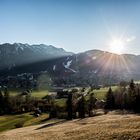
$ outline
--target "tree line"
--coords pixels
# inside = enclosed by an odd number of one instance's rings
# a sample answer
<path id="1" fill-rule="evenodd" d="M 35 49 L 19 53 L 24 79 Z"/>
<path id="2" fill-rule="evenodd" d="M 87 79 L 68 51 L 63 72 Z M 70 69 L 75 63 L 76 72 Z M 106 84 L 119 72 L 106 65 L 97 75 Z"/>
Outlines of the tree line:
<path id="1" fill-rule="evenodd" d="M 105 108 L 108 109 L 124 109 L 129 110 L 140 113 L 140 84 L 135 84 L 133 80 L 132 79 L 128 85 L 127 84 L 123 84 L 118 87 L 116 91 L 115 89 L 114 93 L 110 87 L 109 90 L 106 95 L 106 104 Z"/>
<path id="2" fill-rule="evenodd" d="M 27 90 L 15 96 L 10 95 L 10 93 L 7 88 L 1 89 L 0 92 L 0 115 L 9 114 L 15 114 L 34 111 L 38 108 L 43 112 L 46 112 L 50 114 L 50 118 L 55 118 L 55 117 L 68 119 L 69 120 L 76 118 L 84 118 L 87 116 L 91 117 L 95 115 L 95 111 L 98 107 L 97 103 L 103 104 L 101 106 L 101 108 L 105 110 L 124 109 L 129 110 L 140 113 L 140 107 L 139 109 L 140 103 L 140 84 L 135 84 L 133 80 L 132 79 L 129 83 L 121 82 L 117 89 L 114 92 L 111 87 L 109 89 L 105 96 L 105 99 L 101 101 L 96 98 L 92 87 L 90 90 L 86 91 L 85 87 L 79 91 L 78 91 L 74 89 L 70 91 L 66 91 L 68 92 L 67 94 L 68 96 L 66 100 L 66 104 L 64 106 L 60 106 L 55 103 L 55 99 L 52 95 L 48 95 L 41 99 L 37 99 L 37 98 L 31 96 L 31 92 Z"/>

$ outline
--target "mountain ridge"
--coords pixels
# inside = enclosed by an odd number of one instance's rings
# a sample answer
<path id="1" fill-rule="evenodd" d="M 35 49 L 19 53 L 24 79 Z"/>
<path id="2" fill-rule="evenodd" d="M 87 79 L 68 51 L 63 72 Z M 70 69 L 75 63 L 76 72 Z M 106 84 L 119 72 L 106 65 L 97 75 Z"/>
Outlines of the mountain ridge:
<path id="1" fill-rule="evenodd" d="M 126 53 L 118 54 L 110 51 L 98 49 L 92 49 L 80 52 L 75 53 L 71 51 L 68 51 L 63 48 L 59 47 L 54 47 L 56 46 L 49 44 L 51 45 L 49 45 L 42 43 L 33 44 L 25 43 L 20 43 L 16 42 L 14 43 L 2 43 L 1 42 L 0 47 L 4 45 L 18 45 L 16 46 L 24 45 L 29 47 L 36 46 L 45 46 L 47 49 L 47 47 L 51 47 L 57 49 L 62 50 L 69 53 L 73 54 L 77 54 L 86 53 L 92 51 L 99 51 L 109 53 L 116 55 L 120 55 L 118 56 L 123 55 L 129 55 L 136 56 L 140 56 L 140 54 Z"/>
<path id="2" fill-rule="evenodd" d="M 15 76 L 23 74 L 39 74 L 43 72 L 48 74 L 50 78 L 58 84 L 62 83 L 65 84 L 73 84 L 73 83 L 77 85 L 81 84 L 86 85 L 94 83 L 96 84 L 115 83 L 121 80 L 130 78 L 129 79 L 133 78 L 140 79 L 140 72 L 139 74 L 140 66 L 140 55 L 123 54 L 121 55 L 116 54 L 105 51 L 97 50 L 91 50 L 80 53 L 74 54 L 76 53 L 67 52 L 61 48 L 57 48 L 51 45 L 47 45 L 41 44 L 37 45 L 33 45 L 18 43 L 8 44 L 0 45 L 0 60 L 2 60 L 0 64 L 0 76 L 4 78 L 8 76 Z"/>

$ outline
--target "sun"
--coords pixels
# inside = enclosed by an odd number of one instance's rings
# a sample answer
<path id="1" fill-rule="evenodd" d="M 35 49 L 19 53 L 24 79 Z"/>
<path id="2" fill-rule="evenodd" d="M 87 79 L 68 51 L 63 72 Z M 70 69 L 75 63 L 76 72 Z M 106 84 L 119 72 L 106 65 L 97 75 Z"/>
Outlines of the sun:
<path id="1" fill-rule="evenodd" d="M 125 44 L 123 40 L 119 39 L 115 39 L 113 40 L 109 43 L 109 47 L 110 51 L 114 53 L 119 54 L 123 53 L 124 48 Z"/>

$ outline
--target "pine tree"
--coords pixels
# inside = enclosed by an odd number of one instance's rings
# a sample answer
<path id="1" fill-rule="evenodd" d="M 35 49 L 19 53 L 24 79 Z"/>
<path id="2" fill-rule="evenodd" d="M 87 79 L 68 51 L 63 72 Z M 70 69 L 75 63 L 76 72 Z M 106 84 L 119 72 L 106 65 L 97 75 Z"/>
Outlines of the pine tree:
<path id="1" fill-rule="evenodd" d="M 89 117 L 92 116 L 92 111 L 95 107 L 96 98 L 95 98 L 93 93 L 91 94 L 90 95 L 88 107 Z"/>
<path id="2" fill-rule="evenodd" d="M 140 89 L 138 88 L 136 99 L 135 109 L 137 113 L 138 111 L 140 114 Z"/>
<path id="3" fill-rule="evenodd" d="M 111 87 L 110 87 L 106 95 L 106 103 L 105 108 L 108 109 L 114 109 L 115 105 L 115 100 Z"/>
<path id="4" fill-rule="evenodd" d="M 3 114 L 4 107 L 3 106 L 3 95 L 0 89 L 0 114 Z"/>
<path id="5" fill-rule="evenodd" d="M 72 93 L 69 93 L 67 103 L 67 110 L 68 114 L 67 119 L 70 120 L 72 119 L 72 113 L 73 115 L 72 110 Z"/>
<path id="6" fill-rule="evenodd" d="M 132 79 L 129 85 L 130 89 L 133 90 L 135 89 L 135 84 L 133 80 L 134 79 Z"/>
<path id="7" fill-rule="evenodd" d="M 52 102 L 51 104 L 50 113 L 50 118 L 56 118 L 58 113 L 56 105 Z"/>
<path id="8" fill-rule="evenodd" d="M 78 106 L 79 118 L 85 118 L 86 106 L 85 96 L 84 98 L 83 94 L 81 98 L 79 101 Z"/>
<path id="9" fill-rule="evenodd" d="M 132 79 L 129 85 L 129 93 L 128 91 L 129 97 L 129 109 L 135 110 L 136 102 L 136 93 L 137 95 L 136 91 L 137 93 L 136 88 L 134 81 Z"/>
<path id="10" fill-rule="evenodd" d="M 11 106 L 10 105 L 10 97 L 9 92 L 7 88 L 5 88 L 4 91 L 4 100 L 3 98 L 4 106 L 4 112 L 8 114 L 11 113 L 10 110 Z"/>
<path id="11" fill-rule="evenodd" d="M 33 104 L 32 106 L 33 102 L 31 96 L 30 92 L 29 94 L 28 92 L 27 95 L 25 97 L 25 102 L 26 106 L 25 110 L 27 111 L 31 111 L 33 108 Z"/>

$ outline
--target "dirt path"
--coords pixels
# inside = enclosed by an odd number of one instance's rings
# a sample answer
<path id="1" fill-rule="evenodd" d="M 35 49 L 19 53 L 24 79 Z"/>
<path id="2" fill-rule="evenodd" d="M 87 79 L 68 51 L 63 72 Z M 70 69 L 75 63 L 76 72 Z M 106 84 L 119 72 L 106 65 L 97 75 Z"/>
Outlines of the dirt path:
<path id="1" fill-rule="evenodd" d="M 106 114 L 108 115 L 104 115 L 88 118 L 86 118 L 81 120 L 77 119 L 72 121 L 62 121 L 58 123 L 50 124 L 46 124 L 27 127 L 16 129 L 1 133 L 0 136 L 0 140 L 83 140 L 109 140 L 113 139 L 114 140 L 136 140 L 140 139 L 140 116 L 131 114 L 126 115 L 122 115 Z"/>

